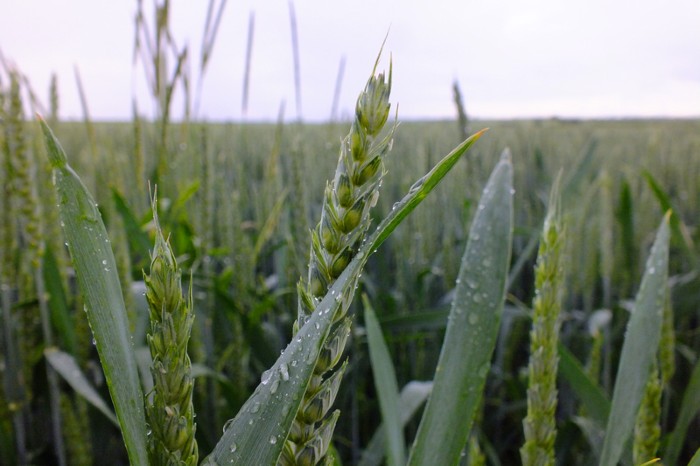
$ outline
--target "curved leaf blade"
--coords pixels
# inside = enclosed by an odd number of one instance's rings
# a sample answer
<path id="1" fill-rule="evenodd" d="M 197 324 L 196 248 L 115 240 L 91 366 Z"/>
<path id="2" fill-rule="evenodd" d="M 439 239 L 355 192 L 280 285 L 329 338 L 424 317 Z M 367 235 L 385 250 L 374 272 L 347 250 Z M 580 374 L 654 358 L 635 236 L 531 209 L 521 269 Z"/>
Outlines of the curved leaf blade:
<path id="1" fill-rule="evenodd" d="M 343 300 L 336 297 L 345 297 L 356 285 L 367 258 L 391 233 L 401 222 L 427 195 L 449 171 L 474 142 L 480 138 L 486 130 L 482 130 L 466 140 L 445 157 L 426 175 L 415 183 L 407 195 L 399 202 L 368 239 L 316 308 L 314 312 L 270 369 L 263 375 L 261 382 L 233 420 L 229 420 L 221 438 L 210 455 L 204 460 L 203 465 L 275 465 L 283 447 L 313 371 L 320 349 L 328 334 L 333 319 Z"/>
<path id="2" fill-rule="evenodd" d="M 615 466 L 622 456 L 625 446 L 633 428 L 637 411 L 647 382 L 652 361 L 656 354 L 660 339 L 664 302 L 667 285 L 670 231 L 669 224 L 670 210 L 660 225 L 646 264 L 645 271 L 636 299 L 634 309 L 629 320 L 623 345 L 607 425 L 600 464 L 602 466 Z"/>
<path id="3" fill-rule="evenodd" d="M 106 230 L 94 200 L 77 175 L 68 164 L 66 155 L 55 136 L 43 119 L 39 118 L 53 171 L 55 187 L 58 193 L 60 217 L 79 284 L 85 300 L 85 309 L 95 340 L 97 349 L 131 464 L 148 465 L 146 450 L 146 424 L 143 406 L 143 395 L 140 386 L 123 298 L 114 257 Z"/>
<path id="4" fill-rule="evenodd" d="M 460 269 L 455 298 L 448 320 L 446 333 L 436 371 L 432 393 L 421 421 L 408 464 L 418 466 L 457 464 L 467 440 L 488 372 L 497 336 L 504 302 L 513 228 L 512 180 L 513 176 L 509 153 L 507 150 L 493 172 L 483 192 L 470 232 Z"/>
<path id="5" fill-rule="evenodd" d="M 115 426 L 120 427 L 117 419 L 111 409 L 89 382 L 83 373 L 72 355 L 71 355 L 54 347 L 45 349 L 44 354 L 49 363 L 75 391 L 106 416 Z"/>

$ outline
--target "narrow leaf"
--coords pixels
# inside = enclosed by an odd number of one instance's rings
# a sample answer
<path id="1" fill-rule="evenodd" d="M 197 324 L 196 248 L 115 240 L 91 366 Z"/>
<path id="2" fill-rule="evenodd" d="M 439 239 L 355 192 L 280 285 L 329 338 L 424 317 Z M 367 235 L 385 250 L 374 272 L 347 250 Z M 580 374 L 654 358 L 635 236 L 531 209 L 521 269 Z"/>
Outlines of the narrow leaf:
<path id="1" fill-rule="evenodd" d="M 466 443 L 482 393 L 496 341 L 504 301 L 506 280 L 510 258 L 513 223 L 512 188 L 512 167 L 507 150 L 493 172 L 483 192 L 470 232 L 459 275 L 457 287 L 435 376 L 433 390 L 422 419 L 408 464 L 416 466 L 441 465 L 454 465 L 459 462 L 460 454 Z"/>
<path id="2" fill-rule="evenodd" d="M 700 447 L 693 456 L 688 466 L 700 466 Z"/>
<path id="3" fill-rule="evenodd" d="M 610 401 L 598 384 L 591 380 L 580 363 L 570 351 L 561 344 L 559 344 L 559 365 L 558 369 L 562 378 L 568 382 L 570 386 L 594 421 L 602 428 L 605 424 L 609 414 L 610 408 Z"/>
<path id="4" fill-rule="evenodd" d="M 665 217 L 658 230 L 655 241 L 647 261 L 641 285 L 636 298 L 634 309 L 629 320 L 620 358 L 618 370 L 600 463 L 601 466 L 615 466 L 620 459 L 634 425 L 636 415 L 649 375 L 649 369 L 657 351 L 660 338 L 663 310 L 668 274 L 668 260 L 670 231 L 669 226 L 670 211 Z"/>
<path id="5" fill-rule="evenodd" d="M 114 257 L 104 224 L 95 202 L 77 175 L 68 164 L 66 156 L 60 144 L 44 121 L 39 118 L 44 135 L 50 161 L 53 168 L 55 185 L 58 195 L 60 216 L 79 284 L 85 300 L 85 308 L 120 426 L 131 464 L 146 465 L 146 426 L 142 396 L 123 298 Z"/>
<path id="6" fill-rule="evenodd" d="M 398 403 L 399 392 L 393 363 L 380 326 L 372 306 L 365 294 L 363 300 L 365 313 L 364 317 L 372 370 L 387 440 L 387 466 L 403 466 L 405 462 L 405 441 L 403 435 L 402 425 L 400 421 Z"/>
<path id="7" fill-rule="evenodd" d="M 430 394 L 432 389 L 432 382 L 412 381 L 403 387 L 399 396 L 398 404 L 400 415 L 400 423 L 402 430 L 408 422 L 416 413 L 426 400 Z M 382 462 L 386 450 L 385 446 L 386 438 L 386 433 L 382 423 L 375 432 L 363 453 L 358 466 L 379 466 Z"/>
<path id="8" fill-rule="evenodd" d="M 673 233 L 682 246 L 687 256 L 691 261 L 693 266 L 697 268 L 700 263 L 696 253 L 692 237 L 687 226 L 677 214 L 678 210 L 674 208 L 670 196 L 668 195 L 650 172 L 645 170 L 643 174 L 647 182 L 658 201 L 660 206 L 663 211 L 671 211 L 670 222 L 670 226 Z"/>
<path id="9" fill-rule="evenodd" d="M 72 355 L 59 350 L 54 347 L 45 349 L 44 354 L 48 362 L 75 391 L 106 416 L 115 426 L 120 427 L 117 419 L 111 409 L 92 386 L 83 373 Z"/>
<path id="10" fill-rule="evenodd" d="M 691 423 L 700 410 L 700 359 L 695 364 L 684 392 L 677 421 L 673 431 L 670 435 L 667 448 L 663 457 L 665 464 L 676 464 L 684 443 L 688 439 L 687 434 L 688 428 Z M 696 453 L 697 460 L 700 465 L 700 458 Z"/>
<path id="11" fill-rule="evenodd" d="M 245 403 L 235 418 L 228 422 L 223 435 L 212 452 L 204 461 L 203 465 L 274 465 L 277 461 L 313 371 L 321 347 L 327 336 L 330 326 L 342 300 L 336 300 L 337 296 L 347 296 L 355 286 L 368 257 L 391 233 L 401 222 L 427 195 L 456 163 L 459 158 L 486 130 L 481 130 L 462 143 L 442 160 L 425 176 L 419 180 L 381 223 L 359 251 L 316 308 L 314 312 L 270 369 L 264 373 L 260 383 L 253 394 Z"/>

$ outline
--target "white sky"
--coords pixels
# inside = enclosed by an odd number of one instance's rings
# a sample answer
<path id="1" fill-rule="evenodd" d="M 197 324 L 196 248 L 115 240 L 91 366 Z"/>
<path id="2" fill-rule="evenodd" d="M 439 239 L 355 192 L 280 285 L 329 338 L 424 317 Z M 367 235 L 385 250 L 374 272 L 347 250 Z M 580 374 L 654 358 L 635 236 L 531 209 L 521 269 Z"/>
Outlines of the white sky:
<path id="1" fill-rule="evenodd" d="M 357 0 L 347 1 L 295 0 L 300 50 L 303 120 L 318 121 L 329 118 L 340 59 L 346 59 L 340 106 L 341 116 L 351 114 L 356 96 L 367 79 L 384 36 L 389 33 L 381 66 L 387 67 L 389 52 L 393 56 L 394 74 L 393 102 L 399 102 L 399 119 L 454 117 L 451 84 L 458 79 L 469 115 L 479 118 L 545 117 L 675 117 L 700 116 L 700 1 L 696 0 L 488 0 Z M 81 110 L 72 67 L 79 67 L 93 119 L 130 119 L 132 95 L 137 94 L 142 113 L 153 115 L 142 69 L 133 67 L 132 55 L 136 1 L 81 0 L 61 1 L 31 0 L 6 0 L 0 10 L 0 51 L 29 77 L 38 95 L 47 97 L 50 74 L 56 72 L 59 82 L 62 118 L 81 118 Z M 244 62 L 249 14 L 255 11 L 255 32 L 248 118 L 274 120 L 284 100 L 287 120 L 296 116 L 288 0 L 231 0 L 227 5 L 204 85 L 200 115 L 211 120 L 240 120 Z M 177 44 L 190 46 L 192 76 L 197 80 L 200 42 L 208 0 L 171 0 L 171 19 Z M 177 96 L 176 116 L 181 114 L 181 94 Z M 152 10 L 151 0 L 144 0 L 148 13 Z"/>

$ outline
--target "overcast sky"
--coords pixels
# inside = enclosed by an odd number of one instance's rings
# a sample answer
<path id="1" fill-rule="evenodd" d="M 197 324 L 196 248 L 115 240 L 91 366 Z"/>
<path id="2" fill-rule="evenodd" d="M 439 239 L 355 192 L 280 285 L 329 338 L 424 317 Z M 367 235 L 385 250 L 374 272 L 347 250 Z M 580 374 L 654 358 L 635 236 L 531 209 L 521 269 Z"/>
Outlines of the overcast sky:
<path id="1" fill-rule="evenodd" d="M 371 70 L 384 37 L 389 32 L 381 67 L 388 67 L 389 52 L 393 58 L 394 74 L 393 102 L 399 102 L 399 119 L 454 117 L 451 85 L 457 79 L 469 114 L 477 118 L 545 117 L 677 117 L 700 116 L 700 0 L 581 0 L 576 2 L 557 0 L 402 0 L 295 0 L 301 67 L 301 115 L 306 122 L 329 119 L 340 61 L 345 60 L 339 114 L 348 116 Z M 66 1 L 6 0 L 0 11 L 0 51 L 29 77 L 36 92 L 46 101 L 51 73 L 58 74 L 62 118 L 79 118 L 81 114 L 73 67 L 79 68 L 93 119 L 130 119 L 132 96 L 136 94 L 143 114 L 153 115 L 142 68 L 134 68 L 132 58 L 136 1 L 78 0 Z M 297 116 L 288 0 L 232 0 L 227 4 L 209 67 L 203 81 L 201 116 L 211 120 L 240 120 L 246 43 L 250 13 L 256 14 L 248 118 L 275 120 L 283 101 L 287 120 Z M 198 81 L 199 51 L 208 0 L 171 0 L 171 19 L 176 43 L 190 46 L 192 79 Z M 152 10 L 151 0 L 144 0 L 148 11 Z"/>

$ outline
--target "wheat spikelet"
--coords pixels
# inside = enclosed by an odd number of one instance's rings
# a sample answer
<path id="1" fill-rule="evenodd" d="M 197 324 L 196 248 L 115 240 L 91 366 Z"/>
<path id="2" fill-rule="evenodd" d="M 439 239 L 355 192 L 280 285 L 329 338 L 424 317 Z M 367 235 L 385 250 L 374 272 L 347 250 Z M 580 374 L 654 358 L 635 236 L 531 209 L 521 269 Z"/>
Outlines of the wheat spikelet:
<path id="1" fill-rule="evenodd" d="M 556 436 L 555 414 L 557 403 L 556 378 L 558 361 L 557 350 L 561 297 L 563 288 L 562 257 L 563 232 L 558 209 L 557 184 L 554 185 L 550 199 L 550 206 L 544 225 L 535 272 L 537 293 L 533 303 L 533 322 L 530 345 L 529 384 L 527 396 L 528 406 L 528 413 L 523 423 L 526 442 L 520 450 L 524 466 L 554 466 L 554 443 Z"/>
<path id="2" fill-rule="evenodd" d="M 379 136 L 388 118 L 390 109 L 389 98 L 391 87 L 391 64 L 387 78 L 383 72 L 375 75 L 376 67 L 357 101 L 354 120 L 350 132 L 342 143 L 339 159 L 334 178 L 326 187 L 320 222 L 312 232 L 310 259 L 307 279 L 299 283 L 298 317 L 294 329 L 294 334 L 306 322 L 316 305 L 354 257 L 365 236 L 370 223 L 370 210 L 376 203 L 384 170 L 383 159 L 390 149 L 393 132 L 384 137 Z M 326 416 L 334 401 L 345 367 L 331 373 L 339 361 L 350 333 L 351 320 L 345 316 L 353 296 L 337 296 L 343 303 L 314 369 L 314 375 L 307 390 L 279 462 L 280 465 L 315 465 L 327 460 L 326 454 L 339 412 Z"/>
<path id="3" fill-rule="evenodd" d="M 159 226 L 154 200 L 153 212 L 156 229 L 156 238 L 149 274 L 144 274 L 151 327 L 148 342 L 153 362 L 151 369 L 154 380 L 154 391 L 152 399 L 147 403 L 146 413 L 150 431 L 147 445 L 150 462 L 155 465 L 178 465 L 196 466 L 198 458 L 198 449 L 195 437 L 196 427 L 192 402 L 193 379 L 191 375 L 191 363 L 186 350 L 194 319 L 191 293 L 185 300 L 181 286 L 181 274 L 172 251 Z"/>

